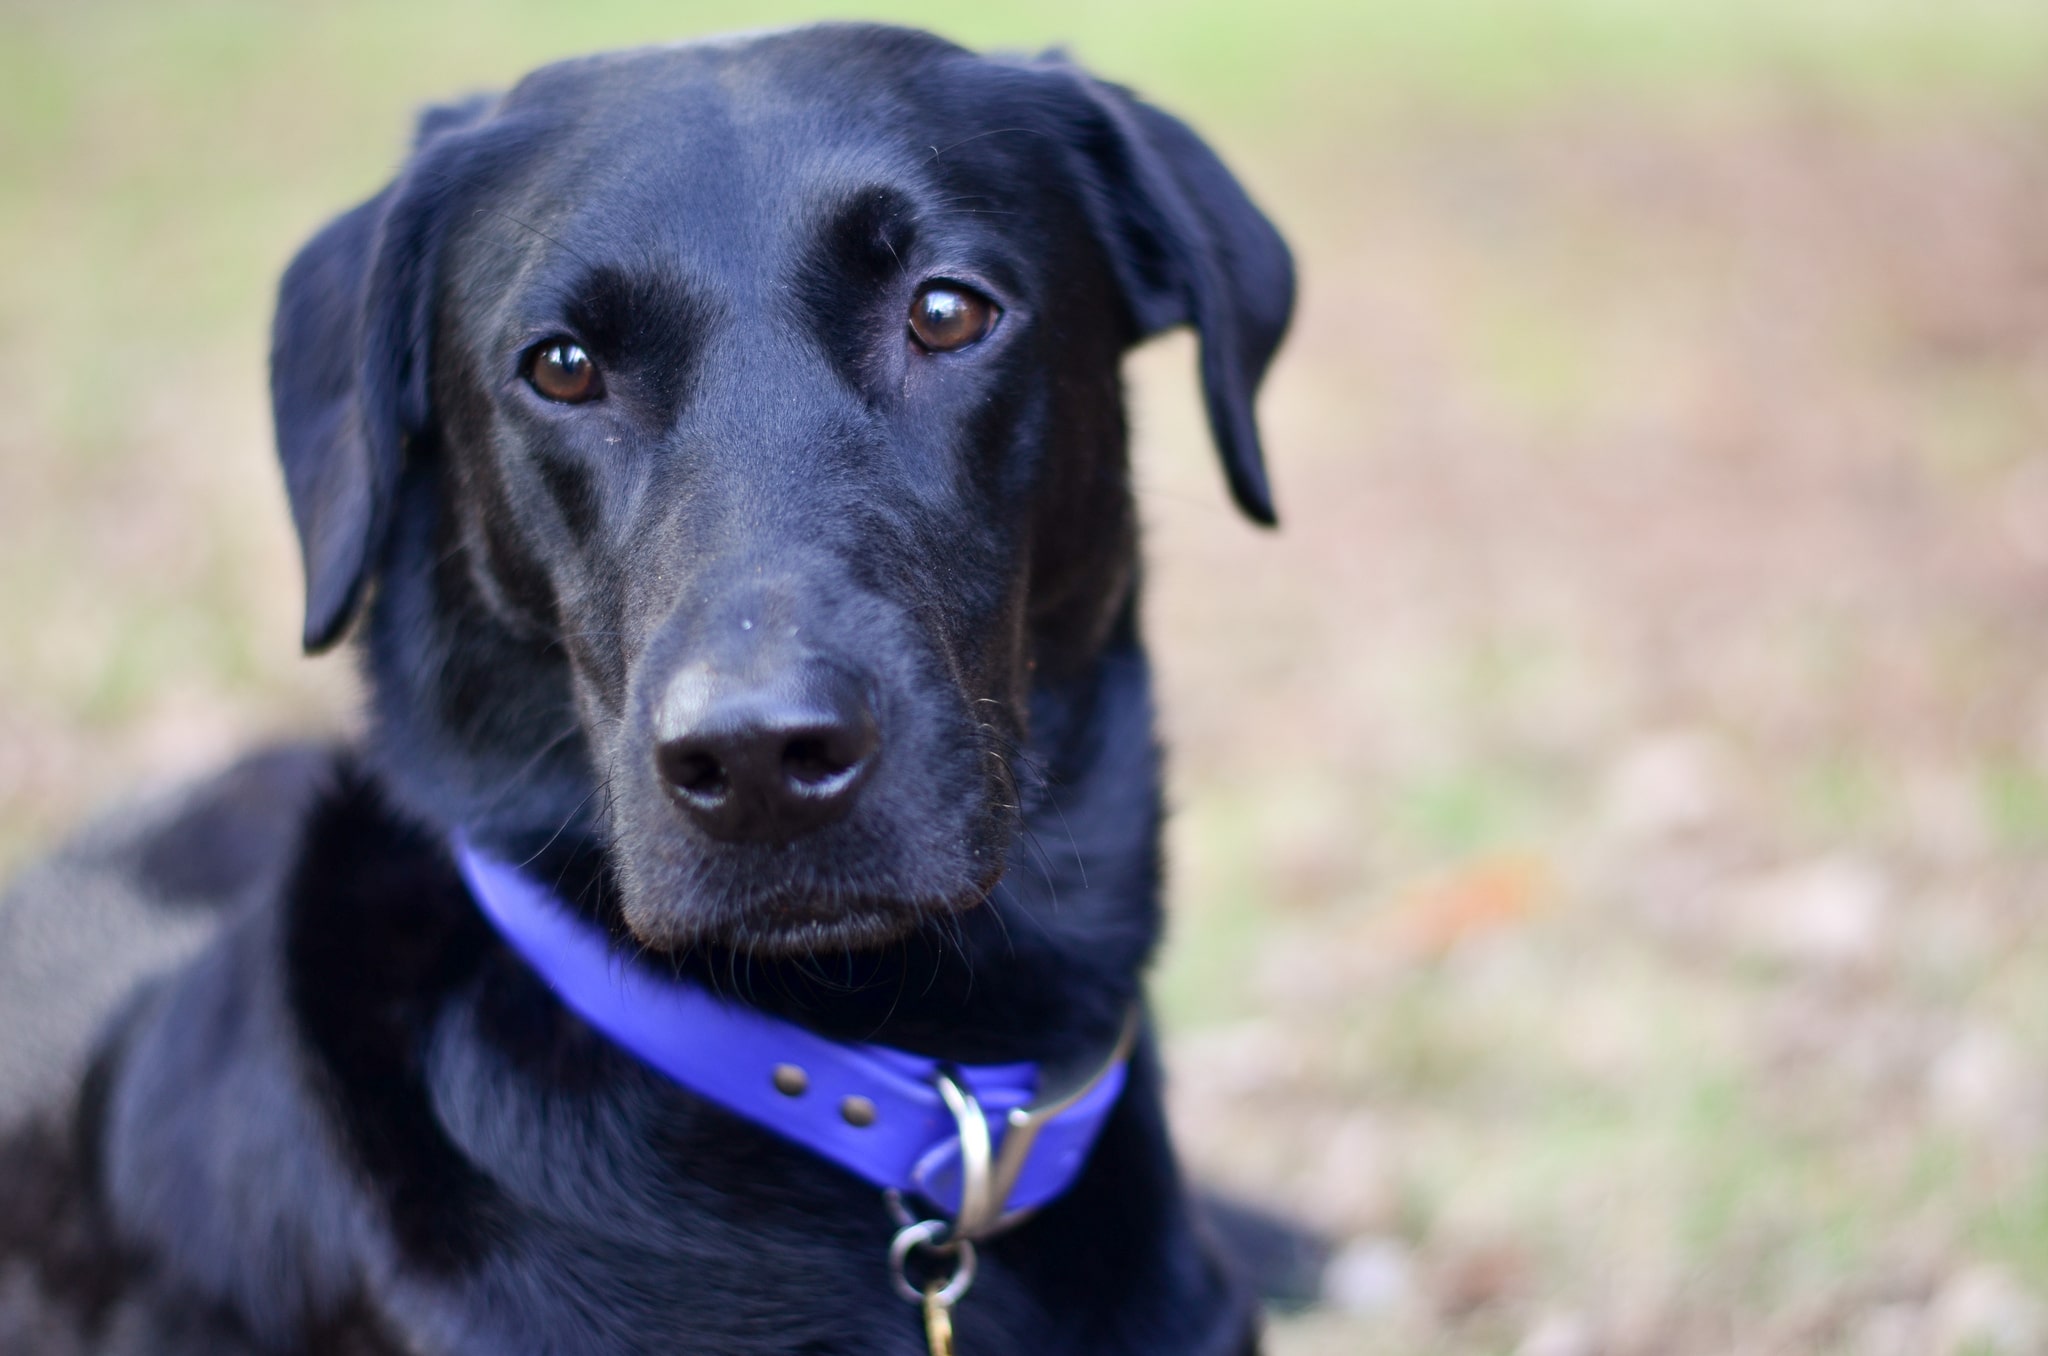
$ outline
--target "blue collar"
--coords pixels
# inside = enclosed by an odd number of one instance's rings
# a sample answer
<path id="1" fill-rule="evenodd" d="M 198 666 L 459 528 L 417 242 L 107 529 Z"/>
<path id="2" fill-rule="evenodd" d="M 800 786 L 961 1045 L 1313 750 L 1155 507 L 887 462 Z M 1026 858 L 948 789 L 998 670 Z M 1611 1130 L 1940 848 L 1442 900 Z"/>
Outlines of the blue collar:
<path id="1" fill-rule="evenodd" d="M 957 1066 L 882 1046 L 841 1042 L 715 995 L 688 981 L 657 975 L 617 954 L 601 931 L 575 916 L 539 883 L 510 865 L 485 857 L 457 838 L 454 861 L 483 913 L 570 1010 L 678 1085 L 890 1191 L 921 1198 L 946 1213 L 961 1236 L 983 1236 L 1065 1192 L 1079 1174 L 1124 1085 L 1138 1018 L 1135 1009 L 1110 1057 L 1063 1079 L 1033 1063 Z"/>

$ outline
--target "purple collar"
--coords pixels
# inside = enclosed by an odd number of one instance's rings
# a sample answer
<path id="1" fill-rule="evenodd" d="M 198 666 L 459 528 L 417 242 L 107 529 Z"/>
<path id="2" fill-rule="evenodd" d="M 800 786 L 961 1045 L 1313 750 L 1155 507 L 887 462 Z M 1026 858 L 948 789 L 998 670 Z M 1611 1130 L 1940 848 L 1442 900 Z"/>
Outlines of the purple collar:
<path id="1" fill-rule="evenodd" d="M 1125 1082 L 1136 1013 L 1110 1056 L 1072 1078 L 1052 1077 L 1033 1063 L 957 1066 L 882 1046 L 844 1043 L 712 994 L 695 984 L 650 973 L 615 952 L 602 932 L 571 914 L 546 888 L 514 867 L 481 855 L 458 837 L 453 847 L 457 866 L 482 912 L 569 1009 L 678 1085 L 886 1189 L 922 1198 L 956 1220 L 957 1233 L 979 1237 L 1062 1194 L 1078 1175 Z M 968 1210 L 963 1213 L 963 1152 L 967 1159 Z"/>

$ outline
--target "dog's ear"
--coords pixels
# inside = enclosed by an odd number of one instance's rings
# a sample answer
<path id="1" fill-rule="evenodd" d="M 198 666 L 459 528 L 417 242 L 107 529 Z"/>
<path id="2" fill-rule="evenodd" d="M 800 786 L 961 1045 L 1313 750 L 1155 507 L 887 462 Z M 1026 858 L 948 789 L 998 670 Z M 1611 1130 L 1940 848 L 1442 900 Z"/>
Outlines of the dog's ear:
<path id="1" fill-rule="evenodd" d="M 394 184 L 326 226 L 296 255 L 281 281 L 271 349 L 271 391 L 277 443 L 294 522 L 299 536 L 306 578 L 305 649 L 315 653 L 335 643 L 356 613 L 382 540 L 408 441 L 428 425 L 429 327 L 436 255 L 450 197 L 467 182 L 458 135 L 486 117 L 491 103 L 482 99 L 428 111 L 420 120 L 413 156 Z"/>
<path id="2" fill-rule="evenodd" d="M 1290 252 L 1279 234 L 1212 150 L 1186 125 L 1117 86 L 1094 80 L 1055 53 L 1039 59 L 1040 69 L 1080 87 L 1086 110 L 1066 134 L 1080 154 L 1082 180 L 1098 232 L 1108 247 L 1141 337 L 1190 322 L 1199 334 L 1201 380 L 1211 429 L 1237 503 L 1253 520 L 1271 526 L 1276 520 L 1253 407 L 1255 392 L 1286 329 L 1294 301 L 1294 271 Z"/>

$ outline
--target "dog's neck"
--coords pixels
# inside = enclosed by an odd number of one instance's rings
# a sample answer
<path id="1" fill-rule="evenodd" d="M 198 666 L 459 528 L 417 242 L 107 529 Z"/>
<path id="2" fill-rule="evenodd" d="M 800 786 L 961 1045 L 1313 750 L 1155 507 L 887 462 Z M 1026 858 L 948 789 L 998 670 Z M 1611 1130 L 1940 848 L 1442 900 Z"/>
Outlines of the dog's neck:
<path id="1" fill-rule="evenodd" d="M 1160 791 L 1148 669 L 1129 607 L 1094 661 L 1075 677 L 1042 684 L 1033 692 L 1029 740 L 1014 764 L 1023 815 L 1002 879 L 983 906 L 930 921 L 897 944 L 874 951 L 768 958 L 707 946 L 656 958 L 714 988 L 827 1033 L 964 1061 L 1056 1058 L 1110 1040 L 1134 998 L 1158 934 Z M 369 611 L 365 666 L 373 704 L 368 763 L 396 805 L 444 835 L 460 833 L 558 884 L 562 895 L 636 951 L 621 922 L 597 788 L 560 647 L 523 638 L 499 622 L 475 592 L 457 555 L 417 540 L 387 554 L 390 566 Z M 428 493 L 404 495 L 393 536 L 436 534 Z M 397 573 L 405 560 L 434 562 L 432 575 Z"/>

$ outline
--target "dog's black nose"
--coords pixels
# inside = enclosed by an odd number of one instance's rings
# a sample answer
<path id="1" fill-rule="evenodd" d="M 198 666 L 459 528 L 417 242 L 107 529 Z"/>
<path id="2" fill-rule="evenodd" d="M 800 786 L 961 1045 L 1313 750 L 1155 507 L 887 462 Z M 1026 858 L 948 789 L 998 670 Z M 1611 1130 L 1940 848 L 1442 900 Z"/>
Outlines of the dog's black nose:
<path id="1" fill-rule="evenodd" d="M 699 828 L 713 837 L 730 841 L 786 841 L 842 818 L 853 804 L 880 747 L 879 729 L 862 681 L 835 666 L 812 662 L 784 669 L 764 683 L 725 692 L 700 672 L 679 677 L 657 717 L 657 766 L 673 799 Z"/>

